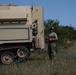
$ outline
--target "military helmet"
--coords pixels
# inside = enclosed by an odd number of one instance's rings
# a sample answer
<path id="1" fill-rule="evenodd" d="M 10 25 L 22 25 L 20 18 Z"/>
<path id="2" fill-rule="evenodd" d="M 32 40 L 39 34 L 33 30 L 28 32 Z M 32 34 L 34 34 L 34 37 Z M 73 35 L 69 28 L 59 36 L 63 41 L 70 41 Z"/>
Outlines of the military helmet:
<path id="1" fill-rule="evenodd" d="M 50 30 L 55 30 L 55 28 L 54 27 L 50 27 L 49 31 Z"/>

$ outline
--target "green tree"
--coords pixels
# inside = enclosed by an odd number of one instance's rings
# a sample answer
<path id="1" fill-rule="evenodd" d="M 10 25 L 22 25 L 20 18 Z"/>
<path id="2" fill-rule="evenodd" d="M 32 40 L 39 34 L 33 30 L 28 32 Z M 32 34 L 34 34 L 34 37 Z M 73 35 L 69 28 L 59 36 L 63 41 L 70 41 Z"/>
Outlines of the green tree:
<path id="1" fill-rule="evenodd" d="M 53 28 L 54 26 L 57 31 L 59 26 L 59 21 L 57 20 L 47 19 L 49 20 L 44 21 L 45 31 L 45 36 L 47 36 L 49 32 L 49 28 L 53 26 Z"/>
<path id="2" fill-rule="evenodd" d="M 49 20 L 44 21 L 45 31 L 45 36 L 46 38 L 49 32 L 49 28 L 53 26 L 56 30 L 57 35 L 58 33 L 59 42 L 62 43 L 67 39 L 70 40 L 75 40 L 76 38 L 76 30 L 71 26 L 67 26 L 59 25 L 59 21 L 57 20 L 47 19 Z"/>

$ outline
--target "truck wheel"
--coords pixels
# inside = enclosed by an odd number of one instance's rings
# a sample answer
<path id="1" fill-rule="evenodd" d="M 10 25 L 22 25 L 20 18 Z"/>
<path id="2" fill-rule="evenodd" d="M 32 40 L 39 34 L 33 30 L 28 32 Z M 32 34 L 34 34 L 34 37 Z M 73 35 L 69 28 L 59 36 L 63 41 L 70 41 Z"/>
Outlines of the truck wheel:
<path id="1" fill-rule="evenodd" d="M 21 58 L 26 58 L 28 56 L 29 52 L 29 50 L 28 49 L 24 47 L 25 48 L 21 48 L 17 50 L 17 55 Z"/>
<path id="2" fill-rule="evenodd" d="M 1 57 L 1 62 L 4 64 L 11 64 L 13 62 L 13 58 L 11 53 L 6 53 L 6 52 L 2 54 Z"/>

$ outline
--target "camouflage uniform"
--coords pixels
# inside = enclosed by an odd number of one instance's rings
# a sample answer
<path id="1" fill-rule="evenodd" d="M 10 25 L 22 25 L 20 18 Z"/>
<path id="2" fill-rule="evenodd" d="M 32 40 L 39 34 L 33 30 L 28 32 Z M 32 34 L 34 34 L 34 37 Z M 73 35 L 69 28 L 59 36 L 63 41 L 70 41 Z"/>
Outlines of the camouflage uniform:
<path id="1" fill-rule="evenodd" d="M 57 52 L 56 42 L 58 39 L 58 38 L 57 34 L 53 31 L 48 35 L 48 41 L 49 39 L 48 46 L 48 51 L 49 59 L 53 60 L 52 59 L 52 55 L 54 57 Z"/>

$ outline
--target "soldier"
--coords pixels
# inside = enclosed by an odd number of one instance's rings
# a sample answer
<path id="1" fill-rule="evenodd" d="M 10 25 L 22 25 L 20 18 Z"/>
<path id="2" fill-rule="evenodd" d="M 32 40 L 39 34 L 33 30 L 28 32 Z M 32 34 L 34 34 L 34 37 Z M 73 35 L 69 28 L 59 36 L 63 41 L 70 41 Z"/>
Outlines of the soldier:
<path id="1" fill-rule="evenodd" d="M 57 43 L 58 37 L 56 31 L 55 33 L 55 28 L 53 27 L 52 26 L 49 30 L 50 34 L 49 32 L 48 39 L 48 51 L 49 59 L 51 59 L 51 61 L 57 52 L 56 41 Z"/>

